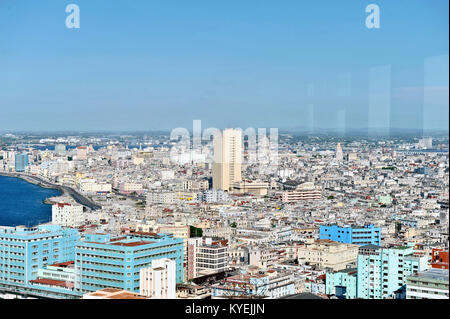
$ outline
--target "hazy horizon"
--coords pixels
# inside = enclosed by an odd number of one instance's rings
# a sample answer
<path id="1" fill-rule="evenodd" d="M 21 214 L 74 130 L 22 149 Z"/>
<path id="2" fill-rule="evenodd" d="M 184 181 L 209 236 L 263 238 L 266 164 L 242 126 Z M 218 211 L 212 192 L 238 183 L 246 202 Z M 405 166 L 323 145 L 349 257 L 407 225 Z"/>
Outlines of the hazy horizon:
<path id="1" fill-rule="evenodd" d="M 309 131 L 338 130 L 345 133 L 354 130 L 367 130 L 374 133 L 378 130 L 448 130 L 449 107 L 448 58 L 448 1 L 376 1 L 380 8 L 380 29 L 369 29 L 365 26 L 367 1 L 286 1 L 281 5 L 272 1 L 237 1 L 215 2 L 199 0 L 189 2 L 123 1 L 106 2 L 81 0 L 59 2 L 44 0 L 37 2 L 0 1 L 0 131 L 164 131 L 179 127 L 191 129 L 193 120 L 200 119 L 203 127 L 259 127 Z M 71 2 L 80 7 L 80 29 L 68 29 L 65 24 L 67 14 L 64 9 Z"/>

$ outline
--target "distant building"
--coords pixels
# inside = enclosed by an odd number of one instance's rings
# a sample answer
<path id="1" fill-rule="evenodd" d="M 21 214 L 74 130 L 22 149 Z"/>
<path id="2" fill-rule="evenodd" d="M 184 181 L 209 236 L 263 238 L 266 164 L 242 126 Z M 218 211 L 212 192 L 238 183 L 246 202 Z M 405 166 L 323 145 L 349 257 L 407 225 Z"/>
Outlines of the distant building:
<path id="1" fill-rule="evenodd" d="M 319 235 L 320 239 L 327 239 L 343 243 L 353 244 L 360 245 L 364 245 L 371 244 L 379 246 L 381 245 L 381 228 L 376 227 L 372 224 L 368 224 L 362 227 L 354 226 L 340 227 L 337 225 L 319 225 Z"/>
<path id="2" fill-rule="evenodd" d="M 26 167 L 29 165 L 29 158 L 27 153 L 22 153 L 24 154 L 16 154 L 15 157 L 15 171 L 18 172 L 25 172 Z"/>
<path id="3" fill-rule="evenodd" d="M 423 138 L 419 140 L 416 146 L 417 148 L 422 149 L 431 149 L 432 147 L 432 138 Z"/>
<path id="4" fill-rule="evenodd" d="M 78 146 L 76 150 L 76 154 L 77 160 L 85 160 L 87 158 L 88 148 L 87 146 Z"/>
<path id="5" fill-rule="evenodd" d="M 336 153 L 336 159 L 337 161 L 342 162 L 343 160 L 343 153 L 340 143 L 337 144 Z"/>
<path id="6" fill-rule="evenodd" d="M 197 195 L 197 200 L 200 201 L 209 203 L 224 202 L 229 201 L 229 198 L 228 193 L 222 190 L 210 189 L 212 190 L 207 190 L 202 192 Z"/>
<path id="7" fill-rule="evenodd" d="M 66 146 L 63 144 L 59 144 L 55 145 L 55 152 L 57 155 L 62 156 L 66 155 Z"/>
<path id="8" fill-rule="evenodd" d="M 213 189 L 230 190 L 233 184 L 233 183 L 241 181 L 242 150 L 243 146 L 242 131 L 233 129 L 227 129 L 219 132 L 215 132 L 213 139 L 214 155 L 214 159 L 212 171 L 213 171 Z"/>
<path id="9" fill-rule="evenodd" d="M 268 182 L 258 181 L 252 181 L 244 180 L 242 181 L 236 182 L 232 184 L 232 188 L 234 192 L 240 193 L 243 194 L 245 193 L 257 195 L 263 195 L 261 196 L 267 195 L 269 187 L 269 183 Z"/>
<path id="10" fill-rule="evenodd" d="M 281 194 L 281 200 L 284 202 L 294 202 L 312 200 L 321 200 L 321 190 L 320 186 L 316 186 L 311 182 L 307 182 L 297 186 L 295 190 L 290 191 L 286 191 Z"/>
<path id="11" fill-rule="evenodd" d="M 432 255 L 431 266 L 432 268 L 441 269 L 449 269 L 449 250 L 445 251 L 441 249 L 432 249 Z"/>

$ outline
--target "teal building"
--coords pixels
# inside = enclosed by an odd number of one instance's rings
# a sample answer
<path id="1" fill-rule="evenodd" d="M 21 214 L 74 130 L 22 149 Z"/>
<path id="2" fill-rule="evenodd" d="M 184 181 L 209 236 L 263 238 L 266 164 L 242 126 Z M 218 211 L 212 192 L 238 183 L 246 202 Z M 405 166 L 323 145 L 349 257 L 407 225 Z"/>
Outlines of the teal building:
<path id="1" fill-rule="evenodd" d="M 75 266 L 76 270 L 75 291 L 82 293 L 86 293 L 106 288 L 115 288 L 129 291 L 139 293 L 140 283 L 140 268 L 150 267 L 153 260 L 161 258 L 168 258 L 176 261 L 176 282 L 179 283 L 183 282 L 183 239 L 174 238 L 172 235 L 166 234 L 142 233 L 135 233 L 121 237 L 113 238 L 108 234 L 86 234 L 84 240 L 79 242 L 75 249 Z"/>
<path id="2" fill-rule="evenodd" d="M 326 295 L 334 295 L 340 299 L 357 299 L 357 268 L 349 268 L 335 272 L 331 272 L 326 274 Z"/>
<path id="3" fill-rule="evenodd" d="M 414 252 L 413 246 L 402 246 L 391 248 L 383 248 L 373 245 L 366 245 L 359 248 L 357 260 L 357 297 L 365 299 L 380 299 L 391 298 L 395 292 L 406 284 L 407 277 L 419 271 L 422 271 L 428 268 L 428 257 L 422 254 Z"/>
<path id="4" fill-rule="evenodd" d="M 32 282 L 38 278 L 39 270 L 51 265 L 69 261 L 74 259 L 75 253 L 75 245 L 80 237 L 77 229 L 64 229 L 58 225 L 38 225 L 40 226 L 28 228 L 23 226 L 11 227 L 0 226 L 0 290 L 22 294 L 37 295 L 47 297 L 62 297 L 70 293 L 67 289 L 56 287 L 50 287 L 45 291 L 34 285 Z"/>

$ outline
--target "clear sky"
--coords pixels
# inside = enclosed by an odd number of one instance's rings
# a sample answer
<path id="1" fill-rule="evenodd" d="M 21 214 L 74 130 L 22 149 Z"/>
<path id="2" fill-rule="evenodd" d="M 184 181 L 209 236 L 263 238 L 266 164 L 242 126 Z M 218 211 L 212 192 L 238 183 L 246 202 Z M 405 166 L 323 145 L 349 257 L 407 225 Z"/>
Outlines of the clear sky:
<path id="1" fill-rule="evenodd" d="M 170 130 L 176 127 L 191 128 L 193 119 L 201 119 L 203 127 L 220 127 L 337 128 L 341 129 L 378 127 L 448 129 L 448 75 L 449 29 L 448 0 L 279 0 L 109 0 L 46 0 L 34 1 L 0 0 L 0 130 Z M 68 29 L 65 24 L 66 17 L 65 6 L 72 2 L 80 7 L 80 29 Z M 380 29 L 368 29 L 365 24 L 367 14 L 364 9 L 370 2 L 380 6 Z"/>

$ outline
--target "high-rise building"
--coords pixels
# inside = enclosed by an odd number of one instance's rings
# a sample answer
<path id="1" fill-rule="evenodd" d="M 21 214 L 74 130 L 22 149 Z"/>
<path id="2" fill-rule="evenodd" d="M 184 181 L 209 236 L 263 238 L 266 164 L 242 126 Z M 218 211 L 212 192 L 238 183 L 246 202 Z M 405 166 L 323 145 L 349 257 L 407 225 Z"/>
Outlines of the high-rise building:
<path id="1" fill-rule="evenodd" d="M 339 161 L 343 161 L 343 153 L 340 143 L 337 144 L 336 153 L 336 160 Z"/>
<path id="2" fill-rule="evenodd" d="M 432 147 L 432 138 L 421 138 L 417 144 L 417 148 L 426 149 L 431 149 Z"/>
<path id="3" fill-rule="evenodd" d="M 213 174 L 213 188 L 229 191 L 233 183 L 241 181 L 241 169 L 243 152 L 242 151 L 243 146 L 242 131 L 234 129 L 226 129 L 220 132 L 218 131 L 214 134 L 213 141 L 214 151 Z"/>
<path id="4" fill-rule="evenodd" d="M 26 153 L 22 153 L 24 154 L 16 154 L 15 157 L 15 171 L 18 172 L 24 172 L 29 163 L 28 154 Z"/>
<path id="5" fill-rule="evenodd" d="M 176 264 L 173 260 L 165 258 L 160 258 L 152 261 L 151 267 L 140 269 L 140 295 L 150 297 L 153 299 L 176 299 Z"/>
<path id="6" fill-rule="evenodd" d="M 380 299 L 391 298 L 395 292 L 401 288 L 406 284 L 408 276 L 427 269 L 428 267 L 428 257 L 414 251 L 414 247 L 410 246 L 402 246 L 391 248 L 383 248 L 373 245 L 360 246 L 357 261 L 357 297 L 364 299 Z"/>
<path id="7" fill-rule="evenodd" d="M 62 156 L 66 155 L 66 146 L 63 144 L 59 144 L 55 145 L 55 152 L 57 155 Z"/>

